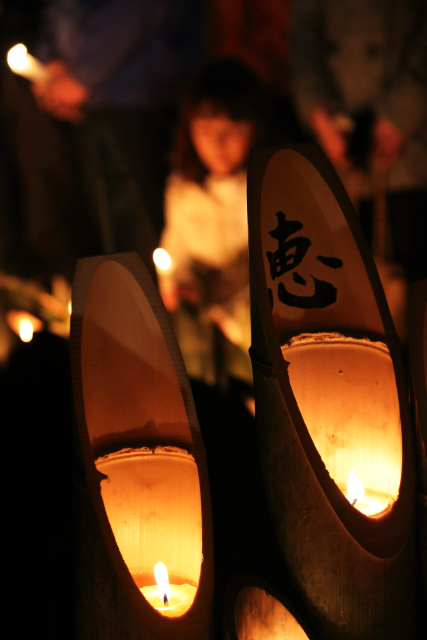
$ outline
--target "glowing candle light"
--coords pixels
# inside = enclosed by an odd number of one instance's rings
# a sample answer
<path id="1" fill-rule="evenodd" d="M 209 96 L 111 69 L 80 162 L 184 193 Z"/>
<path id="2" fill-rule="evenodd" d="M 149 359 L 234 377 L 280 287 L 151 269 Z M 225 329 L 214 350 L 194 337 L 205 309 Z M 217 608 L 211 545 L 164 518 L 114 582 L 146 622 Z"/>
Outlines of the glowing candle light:
<path id="1" fill-rule="evenodd" d="M 157 248 L 153 253 L 153 260 L 157 268 L 162 271 L 167 271 L 171 268 L 172 264 L 172 260 L 170 256 L 166 250 L 162 248 Z"/>
<path id="2" fill-rule="evenodd" d="M 200 575 L 202 555 L 201 524 L 202 519 L 197 467 L 193 458 L 185 451 L 170 447 L 166 450 L 159 447 L 154 450 L 146 448 L 131 450 L 125 449 L 97 459 L 97 468 L 109 478 L 101 483 L 101 492 L 111 526 L 122 555 L 137 586 L 150 605 L 162 616 L 179 617 L 189 610 L 194 600 Z"/>
<path id="3" fill-rule="evenodd" d="M 384 344 L 363 339 L 356 339 L 333 333 L 305 334 L 294 338 L 282 348 L 283 355 L 289 366 L 290 381 L 300 410 L 315 445 L 330 475 L 352 506 L 366 516 L 376 518 L 384 516 L 398 499 L 402 465 L 402 438 L 399 403 L 393 365 L 388 348 Z"/>
<path id="4" fill-rule="evenodd" d="M 27 51 L 26 46 L 21 43 L 16 45 L 10 49 L 7 55 L 7 61 L 10 68 L 15 71 L 19 71 L 23 70 L 28 66 Z"/>
<path id="5" fill-rule="evenodd" d="M 43 328 L 43 322 L 31 314 L 25 311 L 9 310 L 6 315 L 6 320 L 10 328 L 20 337 L 23 342 L 30 342 L 32 339 L 35 331 L 41 331 Z"/>
<path id="6" fill-rule="evenodd" d="M 157 563 L 154 568 L 154 574 L 160 595 L 163 594 L 164 604 L 168 604 L 168 600 L 170 597 L 170 587 L 169 583 L 167 567 L 162 563 Z"/>
<path id="7" fill-rule="evenodd" d="M 154 574 L 157 586 L 149 586 L 141 587 L 140 590 L 150 605 L 163 615 L 169 617 L 178 617 L 183 615 L 192 606 L 196 591 L 196 587 L 188 584 L 174 585 L 176 584 L 169 585 L 168 571 L 166 566 L 160 562 L 155 565 L 154 570 Z"/>
<path id="8" fill-rule="evenodd" d="M 349 475 L 347 486 L 347 490 L 343 491 L 350 503 L 363 514 L 372 517 L 381 517 L 390 511 L 392 498 L 381 492 L 365 489 L 362 483 L 353 469 Z"/>
<path id="9" fill-rule="evenodd" d="M 20 337 L 23 342 L 29 342 L 32 340 L 34 331 L 31 321 L 27 320 L 22 320 L 19 325 L 19 333 Z"/>
<path id="10" fill-rule="evenodd" d="M 44 65 L 30 54 L 29 54 L 25 45 L 20 43 L 10 49 L 7 55 L 7 61 L 9 66 L 13 72 L 26 78 L 32 81 L 44 81 L 48 79 L 49 75 Z"/>
<path id="11" fill-rule="evenodd" d="M 354 507 L 358 503 L 362 502 L 364 497 L 365 493 L 363 485 L 357 476 L 353 469 L 350 473 L 347 485 L 347 498 Z"/>

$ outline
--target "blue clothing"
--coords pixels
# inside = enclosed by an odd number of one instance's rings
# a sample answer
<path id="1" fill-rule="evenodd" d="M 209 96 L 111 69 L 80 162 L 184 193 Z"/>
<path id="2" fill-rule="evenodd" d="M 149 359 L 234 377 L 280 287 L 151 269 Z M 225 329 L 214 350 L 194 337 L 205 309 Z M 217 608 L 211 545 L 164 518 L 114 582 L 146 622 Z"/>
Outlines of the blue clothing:
<path id="1" fill-rule="evenodd" d="M 90 90 L 87 107 L 141 107 L 149 109 L 172 102 L 184 77 L 200 56 L 201 27 L 200 8 L 201 3 L 196 0 L 50 0 L 44 13 L 38 56 L 44 62 L 55 59 L 64 60 L 73 75 Z"/>

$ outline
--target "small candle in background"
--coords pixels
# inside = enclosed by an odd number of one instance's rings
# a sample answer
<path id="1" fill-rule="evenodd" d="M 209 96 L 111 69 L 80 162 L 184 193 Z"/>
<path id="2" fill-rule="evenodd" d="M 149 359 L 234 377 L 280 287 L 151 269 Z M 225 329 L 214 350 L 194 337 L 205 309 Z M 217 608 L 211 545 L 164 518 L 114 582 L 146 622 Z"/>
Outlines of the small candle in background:
<path id="1" fill-rule="evenodd" d="M 20 43 L 10 49 L 7 55 L 7 61 L 9 66 L 13 72 L 26 78 L 32 81 L 45 81 L 49 78 L 49 74 L 45 66 L 30 54 L 29 54 L 25 45 Z"/>
<path id="2" fill-rule="evenodd" d="M 35 331 L 41 331 L 43 328 L 43 322 L 28 312 L 12 310 L 6 314 L 6 321 L 10 328 L 20 337 L 23 342 L 30 342 L 32 339 Z"/>
<path id="3" fill-rule="evenodd" d="M 162 248 L 157 248 L 153 253 L 153 260 L 157 268 L 162 271 L 168 271 L 172 265 L 172 261 L 170 256 L 166 250 Z"/>

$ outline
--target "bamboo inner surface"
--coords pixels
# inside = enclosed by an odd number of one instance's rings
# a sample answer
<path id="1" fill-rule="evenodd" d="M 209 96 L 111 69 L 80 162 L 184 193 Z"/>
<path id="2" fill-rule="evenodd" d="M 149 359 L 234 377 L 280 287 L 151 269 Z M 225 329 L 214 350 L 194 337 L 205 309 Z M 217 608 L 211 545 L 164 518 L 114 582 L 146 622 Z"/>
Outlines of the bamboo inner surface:
<path id="1" fill-rule="evenodd" d="M 238 640 L 308 640 L 308 636 L 294 617 L 281 602 L 258 587 L 251 586 L 243 588 L 238 594 L 235 602 L 234 617 Z"/>
<path id="2" fill-rule="evenodd" d="M 383 494 L 391 504 L 398 498 L 402 466 L 402 439 L 399 404 L 393 365 L 388 349 L 384 344 L 363 339 L 355 339 L 332 333 L 299 335 L 282 347 L 283 358 L 289 363 L 288 371 L 291 386 L 303 419 L 313 441 L 330 475 L 342 491 L 346 487 L 350 473 L 354 471 L 366 490 Z"/>
<path id="3" fill-rule="evenodd" d="M 192 439 L 180 386 L 168 348 L 157 318 L 138 282 L 126 268 L 114 261 L 106 261 L 97 268 L 91 280 L 85 303 L 82 323 L 81 352 L 82 382 L 86 423 L 95 457 L 128 446 L 136 447 L 146 445 L 177 445 L 186 449 L 192 446 Z"/>
<path id="4" fill-rule="evenodd" d="M 144 448 L 135 450 L 127 449 L 99 458 L 96 462 L 97 470 L 108 477 L 101 482 L 101 492 L 107 515 L 119 549 L 130 572 L 139 588 L 156 584 L 154 576 L 154 566 L 161 561 L 167 566 L 170 583 L 175 585 L 188 584 L 197 588 L 201 571 L 202 555 L 202 524 L 201 501 L 198 470 L 193 457 L 186 452 L 173 447 L 163 448 L 152 449 Z"/>
<path id="5" fill-rule="evenodd" d="M 260 226 L 264 271 L 272 309 L 272 316 L 276 332 L 282 342 L 290 336 L 317 329 L 327 331 L 332 327 L 345 327 L 377 335 L 384 335 L 384 326 L 369 274 L 357 242 L 335 193 L 314 165 L 298 151 L 291 149 L 282 149 L 272 155 L 265 170 L 261 193 L 261 208 L 259 212 Z"/>

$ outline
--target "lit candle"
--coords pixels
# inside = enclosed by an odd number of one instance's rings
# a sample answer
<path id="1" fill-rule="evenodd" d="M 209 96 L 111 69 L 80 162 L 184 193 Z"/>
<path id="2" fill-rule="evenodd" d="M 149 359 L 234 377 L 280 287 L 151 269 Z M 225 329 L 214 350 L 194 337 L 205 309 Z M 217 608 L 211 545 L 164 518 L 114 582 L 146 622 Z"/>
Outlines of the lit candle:
<path id="1" fill-rule="evenodd" d="M 30 342 L 32 339 L 35 331 L 41 331 L 43 328 L 43 322 L 31 314 L 27 312 L 22 311 L 10 310 L 6 315 L 7 322 L 11 329 L 20 337 L 23 342 Z"/>
<path id="2" fill-rule="evenodd" d="M 153 253 L 153 260 L 157 268 L 161 271 L 167 271 L 171 268 L 172 264 L 172 260 L 170 256 L 166 250 L 162 248 L 157 248 Z"/>
<path id="3" fill-rule="evenodd" d="M 10 49 L 7 55 L 7 61 L 9 66 L 13 72 L 26 78 L 32 81 L 47 81 L 49 74 L 45 66 L 30 54 L 29 54 L 25 45 L 20 43 Z"/>
<path id="4" fill-rule="evenodd" d="M 167 567 L 162 563 L 157 563 L 154 568 L 154 574 L 157 586 L 147 586 L 140 588 L 141 592 L 149 603 L 149 604 L 163 615 L 169 617 L 178 617 L 186 613 L 193 603 L 196 591 L 196 587 L 188 584 L 174 585 L 169 583 Z"/>
<path id="5" fill-rule="evenodd" d="M 366 516 L 379 518 L 389 512 L 393 501 L 392 497 L 384 493 L 364 488 L 363 484 L 357 476 L 353 469 L 349 475 L 347 488 L 340 487 L 346 497 L 353 506 Z"/>

